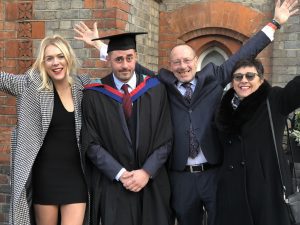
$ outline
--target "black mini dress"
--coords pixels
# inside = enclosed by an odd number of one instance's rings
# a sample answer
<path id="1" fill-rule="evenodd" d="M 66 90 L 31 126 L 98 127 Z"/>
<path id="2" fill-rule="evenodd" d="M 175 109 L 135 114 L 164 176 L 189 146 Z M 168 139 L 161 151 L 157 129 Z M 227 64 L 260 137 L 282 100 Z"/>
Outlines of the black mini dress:
<path id="1" fill-rule="evenodd" d="M 80 155 L 76 139 L 75 124 L 74 112 L 68 112 L 64 107 L 56 91 L 54 89 L 54 108 L 51 122 L 43 144 L 38 154 L 33 167 L 33 204 L 52 205 L 57 205 L 77 203 L 83 203 L 87 201 L 87 189 L 80 161 Z"/>

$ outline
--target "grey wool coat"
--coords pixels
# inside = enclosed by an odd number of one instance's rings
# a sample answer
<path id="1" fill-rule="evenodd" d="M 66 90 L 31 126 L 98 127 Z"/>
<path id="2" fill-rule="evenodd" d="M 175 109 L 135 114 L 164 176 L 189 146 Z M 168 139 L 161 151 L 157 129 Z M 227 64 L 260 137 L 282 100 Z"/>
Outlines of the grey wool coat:
<path id="1" fill-rule="evenodd" d="M 16 75 L 0 72 L 0 90 L 16 97 L 17 103 L 17 124 L 12 134 L 11 143 L 11 198 L 9 224 L 20 224 L 25 225 L 34 224 L 32 219 L 31 194 L 31 177 L 32 167 L 39 151 L 42 145 L 50 124 L 52 116 L 54 101 L 54 95 L 53 91 L 42 91 L 38 90 L 41 83 L 41 79 L 39 73 L 35 71 L 32 75 L 28 73 L 21 75 Z M 80 150 L 79 142 L 81 126 L 81 107 L 82 91 L 85 85 L 91 82 L 87 76 L 74 76 L 74 82 L 72 86 L 72 93 L 74 105 L 76 133 L 77 141 Z"/>

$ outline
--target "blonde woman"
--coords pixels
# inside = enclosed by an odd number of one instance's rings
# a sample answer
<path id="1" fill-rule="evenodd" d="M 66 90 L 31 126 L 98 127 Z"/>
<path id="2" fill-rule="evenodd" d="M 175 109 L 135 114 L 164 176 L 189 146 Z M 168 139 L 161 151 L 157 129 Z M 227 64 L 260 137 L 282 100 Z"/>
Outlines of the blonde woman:
<path id="1" fill-rule="evenodd" d="M 88 199 L 88 195 L 79 143 L 79 138 L 81 126 L 81 102 L 83 86 L 89 82 L 88 76 L 75 76 L 76 62 L 75 54 L 67 41 L 58 35 L 47 37 L 42 40 L 36 61 L 28 73 L 20 75 L 9 74 L 4 72 L 0 72 L 0 90 L 16 97 L 17 101 L 17 116 L 18 122 L 12 136 L 11 165 L 11 191 L 10 224 L 57 225 L 60 220 L 62 225 L 81 225 L 87 223 L 86 212 Z"/>

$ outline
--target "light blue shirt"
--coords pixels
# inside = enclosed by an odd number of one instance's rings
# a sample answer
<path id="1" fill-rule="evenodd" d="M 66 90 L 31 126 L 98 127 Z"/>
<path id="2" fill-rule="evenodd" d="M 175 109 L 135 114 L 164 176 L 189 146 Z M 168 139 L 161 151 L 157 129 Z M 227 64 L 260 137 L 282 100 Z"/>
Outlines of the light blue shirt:
<path id="1" fill-rule="evenodd" d="M 201 149 L 201 145 L 200 147 L 200 151 L 198 155 L 194 158 L 188 157 L 186 165 L 198 165 L 207 162 L 207 161 Z M 184 95 L 186 90 L 184 86 L 182 86 L 183 83 L 179 81 L 178 81 L 176 85 L 176 87 L 181 94 L 183 97 Z M 191 82 L 190 80 L 191 86 L 191 87 L 193 91 L 194 92 L 197 82 L 198 81 L 194 78 Z"/>
<path id="2" fill-rule="evenodd" d="M 182 95 L 184 96 L 186 90 L 184 86 L 182 86 L 183 83 L 179 81 L 178 81 L 176 85 L 176 87 L 181 94 Z M 193 91 L 194 92 L 197 82 L 195 78 L 191 81 L 190 80 L 191 86 L 191 87 Z"/>

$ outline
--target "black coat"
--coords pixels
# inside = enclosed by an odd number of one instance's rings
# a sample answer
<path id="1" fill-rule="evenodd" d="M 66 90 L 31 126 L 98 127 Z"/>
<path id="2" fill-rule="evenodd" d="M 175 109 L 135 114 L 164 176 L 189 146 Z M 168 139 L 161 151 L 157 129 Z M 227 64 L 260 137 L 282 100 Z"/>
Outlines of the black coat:
<path id="1" fill-rule="evenodd" d="M 170 145 L 172 138 L 172 131 L 170 114 L 165 87 L 160 82 L 145 91 L 133 104 L 133 113 L 129 122 L 126 122 L 121 103 L 110 97 L 100 92 L 93 90 L 85 90 L 82 101 L 83 115 L 83 126 L 82 130 L 83 150 L 88 157 L 87 163 L 89 179 L 89 185 L 91 189 L 91 201 L 92 205 L 91 212 L 92 224 L 98 224 L 101 216 L 101 224 L 106 225 L 116 225 L 120 224 L 127 225 L 167 225 L 171 223 L 171 212 L 169 204 L 170 198 L 170 192 L 169 181 L 166 169 L 164 165 L 170 151 Z M 152 175 L 148 183 L 141 191 L 136 193 L 129 191 L 124 188 L 122 183 L 114 179 L 116 175 L 123 167 L 129 171 L 142 168 Z M 114 88 L 113 78 L 112 74 L 102 79 L 102 83 Z M 137 79 L 138 83 L 143 81 L 143 76 L 137 74 Z M 134 131 L 131 133 L 131 127 Z"/>
<path id="2" fill-rule="evenodd" d="M 270 102 L 277 144 L 280 156 L 283 173 L 287 175 L 287 169 L 282 151 L 282 139 L 286 118 L 288 114 L 300 106 L 300 75 L 288 83 L 285 88 L 275 87 L 271 87 L 266 81 L 260 86 L 258 90 L 243 100 L 235 111 L 232 109 L 231 102 L 234 93 L 233 89 L 229 90 L 225 95 L 223 99 L 216 119 L 224 152 L 223 164 L 221 169 L 217 195 L 218 214 L 217 218 L 219 221 L 218 225 L 288 225 L 289 223 L 287 211 L 283 199 L 281 182 L 268 114 L 266 100 L 268 97 Z M 284 183 L 289 179 L 284 175 Z"/>

